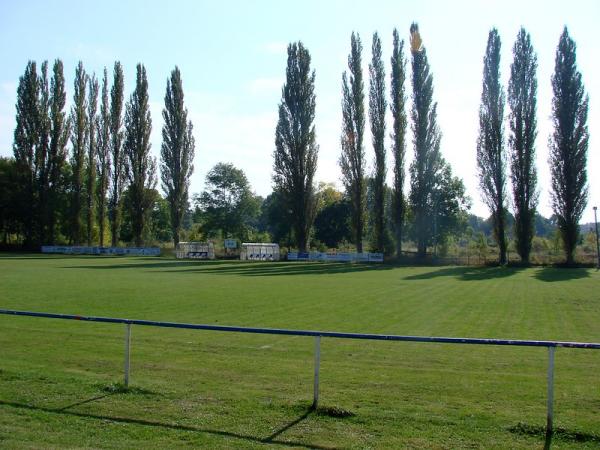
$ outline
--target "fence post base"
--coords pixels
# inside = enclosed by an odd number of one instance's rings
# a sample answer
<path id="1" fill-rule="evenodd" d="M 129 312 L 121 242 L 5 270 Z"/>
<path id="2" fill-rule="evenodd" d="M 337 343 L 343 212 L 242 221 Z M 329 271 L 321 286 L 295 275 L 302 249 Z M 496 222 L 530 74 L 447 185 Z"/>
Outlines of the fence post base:
<path id="1" fill-rule="evenodd" d="M 129 383 L 130 361 L 130 354 L 131 332 L 131 324 L 126 322 L 125 343 L 125 350 L 124 373 L 124 384 L 125 388 L 129 388 Z"/>
<path id="2" fill-rule="evenodd" d="M 315 340 L 315 345 L 314 378 L 313 401 L 311 409 L 316 410 L 318 406 L 319 392 L 319 380 L 320 358 L 320 341 L 321 337 L 316 335 Z"/>

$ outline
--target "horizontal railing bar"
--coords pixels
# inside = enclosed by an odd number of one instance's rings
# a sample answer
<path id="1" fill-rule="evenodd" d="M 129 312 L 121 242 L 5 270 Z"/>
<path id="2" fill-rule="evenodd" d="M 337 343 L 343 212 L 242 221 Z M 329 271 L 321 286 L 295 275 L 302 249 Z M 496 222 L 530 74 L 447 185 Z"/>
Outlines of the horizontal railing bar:
<path id="1" fill-rule="evenodd" d="M 591 349 L 600 349 L 600 343 L 590 343 L 555 341 L 472 338 L 440 337 L 352 333 L 325 331 L 281 329 L 267 328 L 245 327 L 169 322 L 103 317 L 22 311 L 0 309 L 0 314 L 22 316 L 85 321 L 107 323 L 120 323 L 159 327 L 245 333 L 300 336 L 318 336 L 332 338 L 416 342 L 487 345 L 500 345 L 534 347 L 557 347 Z"/>

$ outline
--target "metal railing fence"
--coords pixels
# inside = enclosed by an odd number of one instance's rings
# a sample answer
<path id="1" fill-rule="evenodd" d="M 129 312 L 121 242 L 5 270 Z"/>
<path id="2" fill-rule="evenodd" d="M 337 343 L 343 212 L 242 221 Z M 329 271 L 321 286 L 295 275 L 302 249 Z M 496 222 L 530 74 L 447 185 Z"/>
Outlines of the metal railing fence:
<path id="1" fill-rule="evenodd" d="M 321 338 L 357 339 L 364 340 L 390 341 L 476 345 L 517 346 L 524 347 L 548 347 L 547 392 L 547 415 L 546 432 L 547 436 L 552 435 L 553 427 L 554 369 L 555 351 L 557 347 L 600 350 L 600 343 L 593 343 L 562 341 L 525 340 L 468 338 L 415 336 L 403 335 L 369 334 L 306 330 L 281 329 L 182 323 L 90 316 L 23 311 L 0 309 L 0 314 L 7 315 L 106 323 L 125 324 L 125 349 L 124 372 L 124 385 L 128 388 L 130 376 L 131 325 L 214 331 L 242 333 L 315 337 L 313 402 L 312 409 L 318 408 L 319 392 L 320 347 Z"/>

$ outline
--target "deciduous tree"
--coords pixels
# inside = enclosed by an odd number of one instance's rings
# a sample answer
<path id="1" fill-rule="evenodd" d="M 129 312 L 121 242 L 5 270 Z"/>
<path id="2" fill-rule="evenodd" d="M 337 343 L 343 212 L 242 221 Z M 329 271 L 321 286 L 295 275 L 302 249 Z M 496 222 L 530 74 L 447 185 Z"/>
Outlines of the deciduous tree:
<path id="1" fill-rule="evenodd" d="M 355 244 L 359 253 L 363 251 L 363 239 L 365 223 L 365 195 L 366 191 L 365 178 L 365 154 L 363 145 L 365 121 L 364 98 L 364 87 L 361 56 L 362 46 L 359 34 L 351 33 L 351 49 L 348 59 L 349 78 L 346 70 L 342 76 L 342 124 L 341 145 L 342 153 L 339 161 L 347 194 L 350 200 L 352 212 L 352 225 Z"/>
<path id="2" fill-rule="evenodd" d="M 172 234 L 174 245 L 178 244 L 184 214 L 188 207 L 188 197 L 190 178 L 194 168 L 193 163 L 195 148 L 195 143 L 192 131 L 192 124 L 187 117 L 187 110 L 184 106 L 184 96 L 180 72 L 177 66 L 172 72 L 167 84 L 163 114 L 164 123 L 162 131 L 163 140 L 161 150 L 161 173 L 162 187 L 170 208 Z"/>
<path id="3" fill-rule="evenodd" d="M 537 135 L 536 107 L 537 99 L 537 58 L 532 46 L 529 34 L 522 27 L 513 48 L 513 60 L 508 89 L 508 101 L 510 108 L 509 122 L 510 132 L 509 139 L 511 174 L 515 222 L 514 226 L 515 246 L 518 253 L 524 263 L 528 263 L 530 255 L 533 236 L 538 196 L 536 189 L 537 181 L 537 172 L 535 162 L 535 142 Z"/>
<path id="4" fill-rule="evenodd" d="M 372 247 L 375 252 L 384 252 L 385 232 L 386 233 L 384 203 L 386 169 L 385 160 L 385 115 L 387 104 L 385 97 L 385 72 L 382 57 L 381 41 L 377 33 L 374 32 L 372 46 L 372 60 L 369 66 L 370 81 L 369 100 L 369 114 L 374 152 L 375 156 L 374 165 L 374 203 L 373 207 L 374 231 Z"/>
<path id="5" fill-rule="evenodd" d="M 143 234 L 147 219 L 152 209 L 154 197 L 152 190 L 156 187 L 156 161 L 150 154 L 150 136 L 152 124 L 149 106 L 148 85 L 145 67 L 141 64 L 137 64 L 136 86 L 126 106 L 125 117 L 125 136 L 123 148 L 130 192 L 132 231 L 136 246 L 143 246 Z"/>
<path id="6" fill-rule="evenodd" d="M 104 241 L 107 205 L 107 195 L 111 173 L 111 160 L 110 156 L 111 142 L 110 128 L 111 124 L 110 109 L 108 89 L 108 75 L 105 67 L 103 74 L 100 113 L 96 124 L 97 130 L 98 146 L 96 158 L 97 171 L 98 175 L 98 189 L 97 194 L 98 206 L 99 242 L 100 246 L 104 246 Z"/>
<path id="7" fill-rule="evenodd" d="M 311 57 L 302 42 L 289 44 L 285 84 L 282 90 L 282 98 L 279 108 L 279 117 L 276 130 L 273 179 L 275 187 L 283 193 L 289 208 L 292 212 L 291 217 L 300 252 L 306 252 L 310 232 L 315 214 L 315 189 L 313 181 L 317 165 L 318 148 L 314 124 L 316 100 L 314 90 L 315 74 L 310 67 Z"/>
<path id="8" fill-rule="evenodd" d="M 405 86 L 406 72 L 406 61 L 404 55 L 404 41 L 399 39 L 398 31 L 394 28 L 393 37 L 393 50 L 391 60 L 391 109 L 393 118 L 392 133 L 392 150 L 394 158 L 394 173 L 392 207 L 392 216 L 395 230 L 396 250 L 397 257 L 401 257 L 404 223 L 406 212 L 406 202 L 404 190 L 405 172 L 406 134 L 407 123 Z"/>
<path id="9" fill-rule="evenodd" d="M 550 154 L 549 158 L 552 188 L 551 199 L 554 212 L 557 217 L 567 264 L 573 264 L 579 232 L 579 221 L 587 202 L 587 155 L 589 135 L 587 121 L 589 99 L 585 92 L 581 74 L 577 69 L 576 58 L 576 45 L 565 26 L 556 52 L 555 69 L 552 79 L 553 96 L 552 105 L 552 119 L 555 130 L 549 140 Z"/>
<path id="10" fill-rule="evenodd" d="M 117 246 L 119 239 L 122 209 L 122 195 L 126 179 L 125 168 L 125 160 L 123 150 L 123 113 L 124 91 L 124 78 L 121 64 L 117 61 L 114 65 L 113 82 L 111 90 L 110 123 L 110 135 L 111 143 L 110 148 L 111 164 L 110 185 L 109 216 L 111 224 L 111 237 L 112 247 Z"/>
<path id="11" fill-rule="evenodd" d="M 419 257 L 424 257 L 433 237 L 431 227 L 436 201 L 434 189 L 438 180 L 443 167 L 443 163 L 440 153 L 440 143 L 441 135 L 437 123 L 437 103 L 433 103 L 433 79 L 430 71 L 425 48 L 424 49 L 417 23 L 412 23 L 410 30 L 411 35 L 410 39 L 412 60 L 412 68 L 413 104 L 411 113 L 414 149 L 414 159 L 410 167 L 411 181 L 410 201 L 414 215 L 414 225 L 416 232 L 417 250 Z"/>
<path id="12" fill-rule="evenodd" d="M 499 261 L 503 266 L 507 261 L 507 244 L 505 232 L 506 222 L 506 157 L 504 145 L 504 125 L 503 127 L 505 97 L 500 78 L 500 57 L 501 43 L 498 31 L 494 28 L 489 32 L 486 52 L 484 57 L 483 84 L 479 114 L 479 134 L 477 142 L 477 164 L 479 179 L 479 184 L 483 199 L 490 210 L 493 220 L 494 235 L 499 249 Z"/>
<path id="13" fill-rule="evenodd" d="M 88 140 L 88 125 L 86 92 L 87 78 L 82 62 L 80 61 L 76 69 L 74 87 L 73 105 L 71 111 L 72 134 L 71 139 L 72 148 L 71 163 L 73 173 L 72 180 L 71 209 L 71 227 L 70 240 L 75 245 L 81 244 L 82 240 L 82 216 L 84 200 L 84 177 L 86 149 Z"/>

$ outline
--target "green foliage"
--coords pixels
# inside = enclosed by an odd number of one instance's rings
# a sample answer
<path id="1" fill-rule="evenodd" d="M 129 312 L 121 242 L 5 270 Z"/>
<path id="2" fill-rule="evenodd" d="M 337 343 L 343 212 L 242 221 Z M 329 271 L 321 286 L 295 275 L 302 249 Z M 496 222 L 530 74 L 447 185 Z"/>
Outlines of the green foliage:
<path id="1" fill-rule="evenodd" d="M 261 206 L 259 221 L 259 230 L 268 232 L 272 238 L 272 242 L 278 243 L 283 246 L 291 247 L 293 234 L 291 215 L 293 210 L 288 209 L 284 196 L 281 192 L 275 190 L 265 198 Z"/>
<path id="2" fill-rule="evenodd" d="M 317 165 L 318 147 L 316 140 L 314 123 L 316 100 L 314 90 L 315 74 L 310 67 L 311 59 L 308 51 L 301 42 L 289 44 L 286 74 L 286 82 L 283 87 L 275 140 L 273 181 L 276 189 L 283 194 L 288 209 L 292 211 L 291 219 L 300 251 L 306 251 L 310 232 L 316 212 L 314 178 Z"/>
<path id="3" fill-rule="evenodd" d="M 72 147 L 71 164 L 72 168 L 71 195 L 71 222 L 70 241 L 75 245 L 80 245 L 82 242 L 82 221 L 84 198 L 84 180 L 85 158 L 88 136 L 87 98 L 86 100 L 87 77 L 81 60 L 76 68 L 74 86 L 73 105 L 71 109 L 71 116 L 72 130 L 71 141 Z"/>
<path id="4" fill-rule="evenodd" d="M 406 141 L 406 130 L 407 126 L 405 85 L 406 73 L 406 60 L 404 56 L 404 41 L 399 40 L 398 30 L 394 29 L 393 34 L 393 50 L 391 60 L 391 108 L 393 119 L 392 133 L 391 137 L 393 142 L 392 149 L 394 160 L 393 200 L 392 205 L 392 220 L 395 232 L 396 248 L 396 254 L 398 258 L 401 256 L 404 224 L 406 213 L 406 196 L 404 192 Z"/>
<path id="5" fill-rule="evenodd" d="M 161 148 L 161 173 L 162 187 L 170 207 L 172 231 L 172 237 L 175 245 L 177 245 L 182 226 L 183 216 L 188 207 L 189 189 L 190 178 L 194 169 L 193 165 L 195 145 L 192 122 L 187 119 L 188 112 L 184 105 L 184 96 L 181 77 L 178 67 L 171 72 L 171 77 L 167 82 L 163 115 L 164 123 L 162 131 L 163 142 Z"/>
<path id="6" fill-rule="evenodd" d="M 552 186 L 551 197 L 552 206 L 557 219 L 559 229 L 561 233 L 567 264 L 573 264 L 579 233 L 579 222 L 587 202 L 588 193 L 587 182 L 587 155 L 589 136 L 587 122 L 589 99 L 585 92 L 581 74 L 577 69 L 576 58 L 576 43 L 570 38 L 566 26 L 560 39 L 556 54 L 555 71 L 552 77 L 553 98 L 552 105 L 553 135 L 549 140 L 550 154 L 549 159 Z"/>
<path id="7" fill-rule="evenodd" d="M 119 239 L 122 209 L 122 200 L 121 198 L 126 182 L 125 157 L 123 149 L 123 113 L 124 91 L 124 79 L 123 70 L 121 65 L 118 61 L 114 63 L 113 78 L 113 84 L 111 90 L 110 119 L 110 152 L 111 164 L 109 194 L 109 216 L 111 228 L 111 242 L 112 246 L 117 246 Z"/>
<path id="8" fill-rule="evenodd" d="M 108 91 L 108 78 L 107 69 L 104 68 L 101 97 L 100 114 L 96 122 L 98 145 L 95 164 L 97 165 L 96 171 L 98 175 L 97 186 L 97 206 L 99 230 L 99 245 L 104 247 L 104 241 L 105 227 L 107 208 L 107 195 L 111 173 L 110 144 L 110 127 L 111 123 L 109 98 Z"/>
<path id="9" fill-rule="evenodd" d="M 2 234 L 2 244 L 6 246 L 11 243 L 13 243 L 12 239 L 22 232 L 22 227 L 24 212 L 23 204 L 19 201 L 19 196 L 15 195 L 21 188 L 21 179 L 18 166 L 14 158 L 0 157 L 0 231 Z"/>
<path id="10" fill-rule="evenodd" d="M 142 246 L 144 241 L 142 236 L 154 201 L 154 196 L 149 194 L 156 187 L 156 160 L 150 153 L 151 146 L 150 139 L 152 124 L 148 100 L 148 85 L 145 67 L 139 63 L 137 67 L 136 87 L 126 106 L 125 117 L 125 134 L 123 150 L 125 158 L 126 171 L 129 183 L 130 201 L 130 213 L 132 221 L 132 231 L 136 246 Z"/>
<path id="11" fill-rule="evenodd" d="M 503 125 L 505 96 L 500 80 L 500 56 L 501 44 L 498 32 L 494 27 L 489 33 L 486 51 L 484 58 L 483 85 L 479 115 L 479 134 L 477 142 L 477 163 L 480 187 L 483 199 L 492 214 L 494 235 L 499 248 L 499 261 L 502 265 L 507 263 L 507 246 L 505 233 L 506 221 L 506 156 L 504 146 L 504 129 Z"/>
<path id="12" fill-rule="evenodd" d="M 65 192 L 66 184 L 63 173 L 67 157 L 67 143 L 69 138 L 71 127 L 70 123 L 66 116 L 65 108 L 66 100 L 65 81 L 62 60 L 56 60 L 53 66 L 53 74 L 50 89 L 50 115 L 51 127 L 48 160 L 48 185 L 47 200 L 48 204 L 47 229 L 47 242 L 53 245 L 56 241 L 56 231 L 58 214 L 62 204 L 60 200 L 61 192 Z"/>
<path id="13" fill-rule="evenodd" d="M 24 205 L 29 205 L 29 209 L 24 207 L 23 216 L 25 239 L 25 246 L 32 248 L 37 240 L 34 232 L 35 222 L 35 200 L 37 172 L 39 158 L 37 153 L 39 149 L 40 129 L 40 122 L 38 105 L 39 87 L 40 82 L 37 73 L 37 67 L 35 61 L 30 61 L 27 65 L 25 72 L 20 78 L 17 90 L 16 117 L 16 125 L 14 133 L 14 139 L 13 150 L 19 174 L 19 187 L 17 196 Z"/>
<path id="14" fill-rule="evenodd" d="M 316 216 L 314 225 L 315 231 L 315 239 L 322 242 L 327 248 L 338 248 L 341 242 L 352 239 L 351 220 L 352 215 L 350 202 L 346 199 L 340 199 L 328 204 L 322 208 Z"/>
<path id="15" fill-rule="evenodd" d="M 359 34 L 353 32 L 351 36 L 351 50 L 348 58 L 349 80 L 346 70 L 342 76 L 342 123 L 341 146 L 342 151 L 339 162 L 347 195 L 350 199 L 352 211 L 352 226 L 354 234 L 354 241 L 359 252 L 362 252 L 364 230 L 365 226 L 365 196 L 366 192 L 365 177 L 365 153 L 363 145 L 365 121 L 364 98 L 364 87 L 361 56 L 362 46 Z"/>
<path id="16" fill-rule="evenodd" d="M 97 78 L 93 75 L 88 78 L 89 87 L 87 111 L 88 123 L 88 143 L 86 181 L 86 223 L 87 245 L 91 247 L 92 243 L 93 231 L 95 226 L 96 190 L 97 177 L 96 162 L 98 150 L 98 136 L 99 118 L 97 114 L 98 96 L 99 87 Z"/>
<path id="17" fill-rule="evenodd" d="M 236 237 L 243 241 L 247 238 L 250 232 L 249 223 L 258 217 L 260 209 L 260 202 L 252 192 L 244 171 L 228 163 L 218 163 L 207 173 L 205 191 L 200 195 L 195 197 L 195 201 L 201 212 L 202 229 L 205 234 L 212 237 L 220 235 L 224 238 Z"/>
<path id="18" fill-rule="evenodd" d="M 374 152 L 375 156 L 374 165 L 374 202 L 372 210 L 374 225 L 373 250 L 377 252 L 383 252 L 385 244 L 386 225 L 385 220 L 385 179 L 386 175 L 385 156 L 385 115 L 387 104 L 385 97 L 385 72 L 382 57 L 381 41 L 377 33 L 374 32 L 372 46 L 372 60 L 369 66 L 370 81 L 369 100 L 369 114 Z"/>
<path id="19" fill-rule="evenodd" d="M 417 243 L 417 251 L 420 258 L 425 256 L 427 247 L 432 241 L 434 204 L 436 200 L 434 195 L 435 187 L 438 182 L 444 164 L 440 152 L 440 144 L 441 134 L 437 124 L 437 104 L 433 102 L 433 79 L 430 73 L 426 52 L 422 42 L 417 24 L 413 23 L 410 28 L 411 38 L 413 104 L 411 113 L 414 149 L 414 159 L 410 167 L 411 181 L 410 201 L 414 216 L 414 230 Z"/>
<path id="20" fill-rule="evenodd" d="M 537 102 L 537 57 L 532 46 L 530 36 L 522 27 L 513 48 L 513 60 L 508 91 L 508 102 L 511 110 L 509 118 L 510 129 L 509 144 L 511 152 L 511 176 L 513 188 L 513 201 L 515 212 L 515 243 L 517 251 L 524 263 L 528 263 L 534 231 L 538 194 L 536 190 L 537 182 L 537 172 L 535 164 L 535 141 L 537 134 L 536 106 Z"/>

